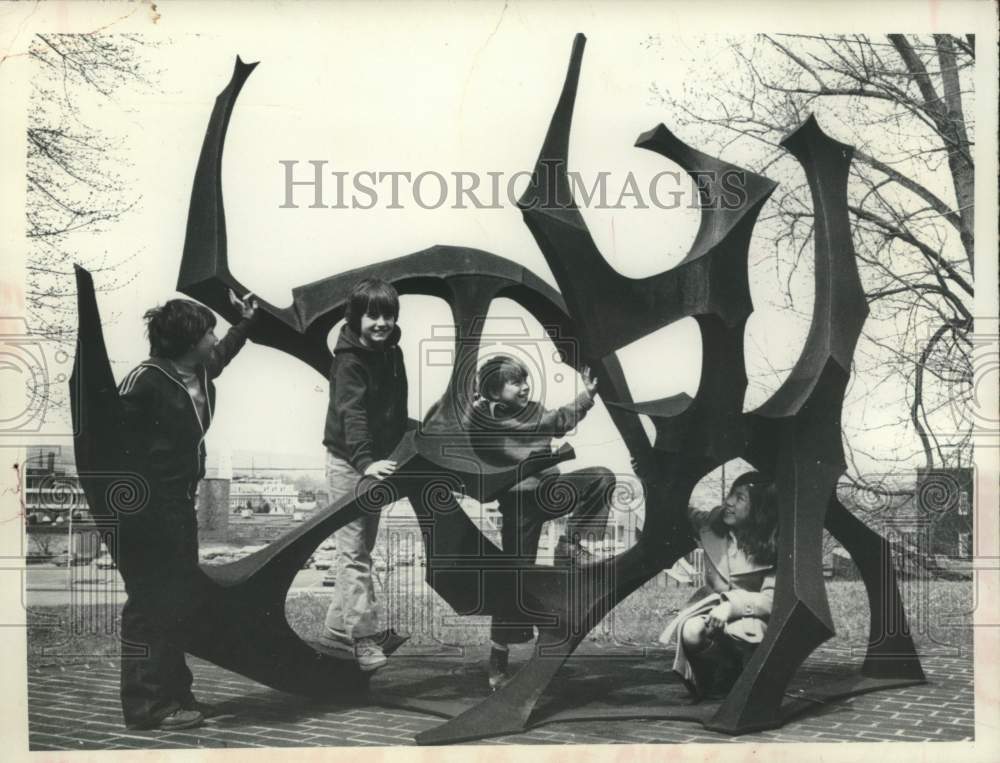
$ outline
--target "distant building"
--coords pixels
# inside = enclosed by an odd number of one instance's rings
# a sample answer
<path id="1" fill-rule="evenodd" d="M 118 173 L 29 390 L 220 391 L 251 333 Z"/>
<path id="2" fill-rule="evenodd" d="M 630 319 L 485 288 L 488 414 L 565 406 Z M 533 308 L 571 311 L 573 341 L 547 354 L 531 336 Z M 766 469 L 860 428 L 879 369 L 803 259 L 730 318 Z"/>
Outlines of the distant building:
<path id="1" fill-rule="evenodd" d="M 929 471 L 923 470 L 918 474 L 916 490 L 916 504 L 920 515 L 932 523 L 931 542 L 931 553 L 958 559 L 969 560 L 973 553 L 973 514 L 972 507 L 973 485 L 973 470 L 969 468 L 938 469 Z"/>
<path id="2" fill-rule="evenodd" d="M 28 525 L 43 525 L 60 524 L 70 521 L 89 521 L 91 517 L 86 499 L 77 474 L 72 450 L 58 446 L 42 446 L 28 446 L 27 459 L 24 466 L 24 496 L 26 521 Z"/>
<path id="3" fill-rule="evenodd" d="M 842 502 L 865 523 L 882 535 L 891 545 L 898 572 L 905 576 L 920 575 L 967 577 L 972 574 L 965 562 L 971 559 L 973 551 L 973 472 L 971 468 L 919 470 L 915 484 L 899 485 L 884 492 L 874 490 L 869 493 L 849 491 L 841 495 Z M 840 577 L 840 569 L 846 556 L 835 560 L 834 576 Z"/>
<path id="4" fill-rule="evenodd" d="M 250 511 L 254 513 L 275 513 L 292 514 L 299 503 L 299 490 L 294 486 L 277 477 L 234 476 L 231 480 L 229 494 L 229 505 L 232 512 Z"/>

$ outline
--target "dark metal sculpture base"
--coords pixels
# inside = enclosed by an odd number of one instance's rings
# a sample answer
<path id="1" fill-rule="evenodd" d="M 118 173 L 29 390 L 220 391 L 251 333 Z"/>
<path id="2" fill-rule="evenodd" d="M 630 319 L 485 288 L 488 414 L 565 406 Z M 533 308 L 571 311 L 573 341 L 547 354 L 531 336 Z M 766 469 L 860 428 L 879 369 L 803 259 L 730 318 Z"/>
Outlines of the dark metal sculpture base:
<path id="1" fill-rule="evenodd" d="M 634 657 L 615 655 L 577 654 L 567 662 L 541 696 L 536 707 L 521 728 L 503 729 L 504 733 L 521 733 L 553 724 L 641 719 L 696 723 L 712 731 L 712 720 L 722 704 L 718 699 L 694 703 L 678 677 L 670 672 L 671 653 L 657 648 L 645 656 Z M 418 712 L 451 721 L 469 711 L 482 697 L 476 698 L 477 690 L 485 695 L 485 670 L 481 664 L 470 665 L 467 660 L 405 656 L 396 658 L 393 671 L 379 675 L 373 680 L 368 700 L 376 706 Z M 766 728 L 776 728 L 798 718 L 822 711 L 835 702 L 869 692 L 902 688 L 918 682 L 897 679 L 872 679 L 856 669 L 844 669 L 831 676 L 807 670 L 788 691 L 774 723 Z M 419 744 L 429 744 L 471 741 L 484 737 L 474 736 L 437 742 L 434 730 L 418 735 Z M 746 734 L 763 728 L 739 731 Z"/>

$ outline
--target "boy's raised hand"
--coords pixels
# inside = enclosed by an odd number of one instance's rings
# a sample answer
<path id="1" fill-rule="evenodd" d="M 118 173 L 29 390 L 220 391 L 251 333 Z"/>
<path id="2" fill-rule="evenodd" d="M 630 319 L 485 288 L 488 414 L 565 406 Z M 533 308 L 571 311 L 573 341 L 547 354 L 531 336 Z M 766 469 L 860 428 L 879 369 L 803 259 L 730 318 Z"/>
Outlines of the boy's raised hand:
<path id="1" fill-rule="evenodd" d="M 588 366 L 584 366 L 580 371 L 585 390 L 592 399 L 595 396 L 598 384 L 597 378 L 592 375 L 591 368 Z"/>
<path id="2" fill-rule="evenodd" d="M 252 292 L 248 292 L 242 299 L 236 296 L 232 289 L 228 290 L 230 303 L 237 308 L 244 319 L 248 319 L 252 318 L 258 306 L 256 299 L 252 299 L 253 296 Z"/>
<path id="3" fill-rule="evenodd" d="M 390 460 L 378 460 L 368 466 L 364 473 L 365 476 L 372 476 L 378 479 L 383 479 L 392 475 L 397 470 L 397 462 Z"/>

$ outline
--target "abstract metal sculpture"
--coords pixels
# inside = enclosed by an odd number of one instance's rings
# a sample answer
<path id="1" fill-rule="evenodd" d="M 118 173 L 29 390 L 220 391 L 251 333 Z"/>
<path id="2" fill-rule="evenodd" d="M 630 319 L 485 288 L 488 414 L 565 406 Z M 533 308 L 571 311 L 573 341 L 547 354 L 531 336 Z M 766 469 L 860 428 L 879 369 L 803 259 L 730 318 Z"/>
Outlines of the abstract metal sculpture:
<path id="1" fill-rule="evenodd" d="M 363 480 L 357 494 L 325 508 L 266 548 L 230 565 L 202 568 L 213 606 L 185 644 L 185 650 L 278 689 L 319 696 L 361 697 L 369 681 L 352 662 L 298 638 L 285 621 L 284 600 L 295 574 L 323 538 L 364 511 L 377 511 L 399 498 L 408 497 L 420 522 L 426 548 L 428 582 L 458 614 L 493 614 L 517 602 L 539 631 L 537 654 L 504 688 L 416 740 L 423 744 L 447 743 L 524 730 L 545 687 L 588 632 L 622 599 L 695 546 L 684 517 L 692 489 L 713 468 L 737 456 L 774 475 L 780 497 L 778 582 L 769 632 L 724 703 L 649 710 L 649 716 L 697 720 L 709 727 L 734 734 L 779 725 L 810 703 L 783 697 L 792 674 L 817 645 L 834 634 L 819 561 L 824 524 L 859 563 L 869 595 L 873 620 L 868 655 L 859 677 L 821 693 L 828 697 L 923 681 L 885 542 L 837 502 L 833 486 L 845 467 L 840 441 L 840 411 L 854 347 L 868 310 L 858 281 L 846 211 L 846 179 L 852 149 L 825 136 L 811 117 L 782 143 L 806 169 L 816 209 L 816 296 L 812 328 L 794 372 L 764 406 L 744 414 L 743 330 L 751 311 L 746 255 L 754 224 L 775 183 L 689 148 L 661 125 L 640 137 L 636 145 L 661 154 L 698 178 L 703 219 L 691 251 L 675 269 L 639 281 L 619 276 L 603 260 L 570 193 L 566 175 L 569 131 L 585 42 L 577 35 L 565 84 L 539 157 L 533 184 L 518 204 L 559 285 L 560 293 L 511 261 L 481 251 L 443 245 L 296 288 L 290 308 L 261 303 L 263 318 L 252 340 L 285 351 L 325 375 L 331 363 L 326 334 L 343 316 L 348 291 L 359 278 L 378 274 L 402 293 L 438 295 L 450 304 L 455 324 L 454 364 L 447 390 L 422 423 L 406 435 L 392 456 L 400 470 L 386 481 Z M 634 458 L 646 466 L 646 523 L 639 543 L 612 559 L 580 569 L 512 565 L 458 507 L 456 492 L 488 501 L 525 477 L 573 455 L 571 448 L 506 464 L 485 458 L 470 435 L 467 419 L 483 324 L 491 301 L 503 296 L 514 300 L 541 322 L 568 364 L 594 366 L 608 410 Z M 124 505 L 113 497 L 122 455 L 116 450 L 117 394 L 106 356 L 90 276 L 78 270 L 80 329 L 74 377 L 71 381 L 78 467 L 94 515 L 111 532 Z M 226 290 L 247 291 L 228 270 L 220 168 L 226 131 L 238 93 L 254 67 L 238 59 L 232 80 L 216 101 L 196 172 L 178 288 L 233 320 Z M 614 351 L 688 315 L 698 321 L 704 350 L 701 380 L 696 395 L 635 404 Z M 743 183 L 739 205 L 720 204 L 734 175 Z M 651 447 L 638 414 L 650 415 L 658 433 Z M 901 626 L 887 635 L 887 621 Z M 141 478 L 128 483 L 141 493 Z"/>
<path id="2" fill-rule="evenodd" d="M 862 567 L 873 617 L 868 656 L 855 690 L 875 687 L 874 680 L 923 681 L 924 677 L 906 626 L 890 634 L 874 629 L 885 625 L 884 612 L 906 621 L 889 556 L 865 559 L 864 551 L 886 550 L 874 532 L 856 520 L 836 499 L 835 482 L 845 469 L 840 433 L 840 413 L 854 349 L 868 311 L 854 259 L 846 202 L 847 174 L 853 149 L 826 136 L 811 116 L 781 143 L 805 168 L 814 202 L 816 226 L 816 293 L 811 328 L 799 359 L 785 383 L 756 412 L 741 414 L 746 378 L 743 368 L 743 328 L 752 308 L 746 274 L 749 239 L 756 216 L 774 187 L 770 181 L 692 150 L 661 125 L 640 137 L 636 145 L 655 151 L 676 162 L 697 180 L 703 210 L 701 224 L 691 251 L 675 269 L 638 282 L 614 274 L 601 257 L 577 209 L 544 202 L 570 200 L 567 176 L 569 132 L 584 40 L 578 34 L 564 87 L 536 167 L 536 184 L 520 201 L 525 217 L 578 324 L 584 353 L 605 354 L 679 317 L 696 318 L 702 335 L 703 363 L 700 386 L 692 403 L 677 397 L 638 405 L 608 404 L 652 416 L 658 432 L 650 472 L 659 475 L 647 484 L 647 519 L 642 541 L 675 540 L 691 489 L 705 474 L 731 458 L 741 457 L 775 477 L 779 498 L 779 558 L 775 604 L 767 635 L 722 706 L 705 725 L 722 731 L 739 732 L 774 726 L 782 716 L 781 700 L 792 674 L 815 647 L 834 634 L 821 569 L 822 529 L 830 506 L 829 528 Z M 742 176 L 743 202 L 736 210 L 721 203 L 726 175 Z M 639 319 L 610 327 L 604 316 L 629 314 L 611 305 L 639 305 L 648 309 Z M 584 322 L 584 306 L 602 321 Z"/>

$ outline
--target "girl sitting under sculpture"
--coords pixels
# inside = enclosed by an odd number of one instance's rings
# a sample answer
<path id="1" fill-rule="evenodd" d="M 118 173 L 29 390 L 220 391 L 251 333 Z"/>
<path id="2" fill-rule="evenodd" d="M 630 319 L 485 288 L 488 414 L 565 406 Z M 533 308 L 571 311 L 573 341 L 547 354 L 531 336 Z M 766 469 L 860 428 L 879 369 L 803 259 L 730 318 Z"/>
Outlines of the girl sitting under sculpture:
<path id="1" fill-rule="evenodd" d="M 777 510 L 777 495 L 773 483 L 758 472 L 750 472 L 736 479 L 725 502 L 709 512 L 691 512 L 692 525 L 705 559 L 705 586 L 691 598 L 692 602 L 668 626 L 660 637 L 662 643 L 676 645 L 673 668 L 681 677 L 690 692 L 698 699 L 719 698 L 726 695 L 738 678 L 747 659 L 763 638 L 771 612 L 775 579 Z"/>

